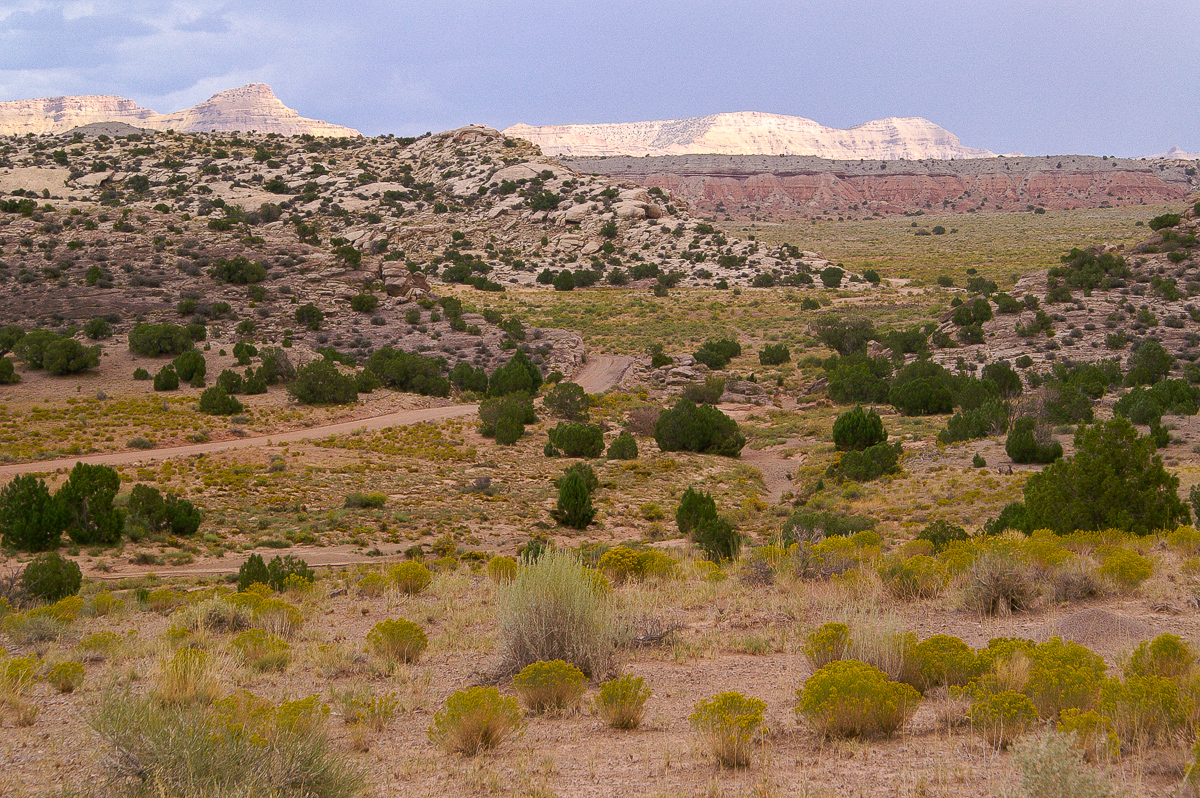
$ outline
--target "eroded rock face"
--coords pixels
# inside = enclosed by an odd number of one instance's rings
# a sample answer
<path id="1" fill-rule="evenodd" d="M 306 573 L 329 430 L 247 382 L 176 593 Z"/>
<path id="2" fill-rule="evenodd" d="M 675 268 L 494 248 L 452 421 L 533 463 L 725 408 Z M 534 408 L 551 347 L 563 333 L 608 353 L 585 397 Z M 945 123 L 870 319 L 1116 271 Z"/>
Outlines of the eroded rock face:
<path id="1" fill-rule="evenodd" d="M 706 153 L 736 155 L 805 155 L 836 159 L 950 159 L 995 157 L 993 152 L 963 146 L 954 134 L 920 117 L 875 120 L 849 129 L 828 128 L 806 118 L 742 111 L 694 118 L 630 123 L 541 126 L 515 125 L 503 131 L 506 135 L 519 136 L 541 147 L 547 155 L 594 156 L 655 156 Z"/>
<path id="2" fill-rule="evenodd" d="M 285 135 L 307 134 L 332 137 L 359 136 L 357 130 L 299 116 L 298 112 L 284 105 L 267 84 L 250 84 L 222 92 L 193 107 L 164 115 L 139 106 L 131 100 L 113 95 L 56 97 L 0 102 L 0 135 L 57 134 L 85 125 L 102 122 L 123 122 L 142 129 L 159 130 L 173 129 L 180 132 L 247 131 Z"/>
<path id="3" fill-rule="evenodd" d="M 616 177 L 671 192 L 699 213 L 771 213 L 786 216 L 812 216 L 832 213 L 896 213 L 919 210 L 962 211 L 984 207 L 989 210 L 1027 210 L 1031 206 L 1053 210 L 1181 201 L 1200 184 L 1194 163 L 1181 160 L 1157 162 L 1084 156 L 998 158 L 994 159 L 848 162 L 804 157 L 789 157 L 695 155 L 657 158 L 564 159 L 580 172 Z"/>

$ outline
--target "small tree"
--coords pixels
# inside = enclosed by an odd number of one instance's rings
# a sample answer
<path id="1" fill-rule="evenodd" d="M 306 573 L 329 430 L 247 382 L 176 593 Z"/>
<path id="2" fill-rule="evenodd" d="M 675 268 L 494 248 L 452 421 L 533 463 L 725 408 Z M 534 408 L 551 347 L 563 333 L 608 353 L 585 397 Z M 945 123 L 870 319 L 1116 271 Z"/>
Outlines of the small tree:
<path id="1" fill-rule="evenodd" d="M 295 312 L 295 321 L 310 330 L 318 330 L 326 315 L 313 303 L 307 303 L 298 307 Z"/>
<path id="2" fill-rule="evenodd" d="M 548 433 L 550 445 L 556 448 L 569 457 L 580 457 L 591 458 L 598 457 L 603 451 L 603 433 L 599 426 L 563 422 L 558 425 Z"/>
<path id="3" fill-rule="evenodd" d="M 543 377 L 539 369 L 532 363 L 521 349 L 517 349 L 511 359 L 503 366 L 495 371 L 490 377 L 487 391 L 489 398 L 515 393 L 535 394 L 542 385 Z"/>
<path id="4" fill-rule="evenodd" d="M 245 408 L 237 398 L 228 394 L 223 387 L 218 385 L 204 390 L 199 399 L 198 408 L 200 412 L 211 415 L 234 415 L 242 412 Z"/>
<path id="5" fill-rule="evenodd" d="M 591 489 L 584 474 L 577 470 L 568 470 L 559 481 L 559 492 L 556 508 L 552 515 L 560 524 L 582 530 L 593 522 L 595 514 L 591 499 Z"/>
<path id="6" fill-rule="evenodd" d="M 301 404 L 348 404 L 358 400 L 358 392 L 354 378 L 340 372 L 332 361 L 320 360 L 301 367 L 296 373 L 294 381 L 288 385 L 288 392 Z"/>
<path id="7" fill-rule="evenodd" d="M 791 361 L 791 354 L 789 348 L 784 344 L 768 344 L 760 351 L 759 356 L 760 364 L 764 366 L 780 365 Z"/>
<path id="8" fill-rule="evenodd" d="M 589 414 L 589 404 L 586 392 L 581 386 L 573 382 L 560 382 L 547 394 L 544 400 L 544 405 L 552 413 L 571 421 L 587 421 Z"/>
<path id="9" fill-rule="evenodd" d="M 662 412 L 655 424 L 654 433 L 655 439 L 661 451 L 689 451 L 734 457 L 738 456 L 746 441 L 733 420 L 717 409 L 706 405 L 698 406 L 681 398 L 673 408 Z"/>
<path id="10" fill-rule="evenodd" d="M 690 537 L 695 531 L 703 519 L 717 516 L 715 501 L 709 493 L 689 487 L 682 496 L 676 514 L 676 520 L 680 533 Z"/>
<path id="11" fill-rule="evenodd" d="M 155 391 L 166 391 L 179 389 L 179 377 L 172 364 L 166 364 L 156 374 L 153 381 L 153 386 Z"/>
<path id="12" fill-rule="evenodd" d="M 85 347 L 81 343 L 70 338 L 62 338 L 47 345 L 44 351 L 43 364 L 47 373 L 53 375 L 70 375 L 95 368 L 99 365 L 100 351 L 100 346 Z"/>
<path id="13" fill-rule="evenodd" d="M 623 460 L 633 460 L 638 458 L 639 453 L 636 440 L 632 434 L 627 430 L 621 432 L 608 448 L 607 455 L 608 459 Z"/>
<path id="14" fill-rule="evenodd" d="M 79 462 L 72 470 L 67 480 L 60 489 L 56 497 L 62 503 L 68 518 L 67 534 L 75 542 L 82 545 L 113 545 L 120 539 L 123 523 L 121 513 L 113 507 L 113 501 L 120 487 L 120 478 L 116 470 L 108 466 L 87 464 Z"/>
<path id="15" fill-rule="evenodd" d="M 203 379 L 207 372 L 207 365 L 204 356 L 198 351 L 193 349 L 184 352 L 177 356 L 173 362 L 176 374 L 181 381 L 191 383 L 195 378 Z"/>
<path id="16" fill-rule="evenodd" d="M 78 564 L 61 556 L 56 552 L 51 551 L 40 555 L 27 564 L 21 575 L 22 590 L 28 595 L 49 602 L 54 602 L 78 593 L 82 583 L 82 573 Z"/>
<path id="17" fill-rule="evenodd" d="M 0 539 L 5 547 L 25 551 L 44 551 L 56 548 L 59 544 L 61 534 L 66 527 L 68 520 L 65 508 L 50 492 L 43 480 L 28 474 L 16 477 L 0 490 Z"/>
<path id="18" fill-rule="evenodd" d="M 1026 483 L 1024 493 L 1028 529 L 1049 528 L 1061 535 L 1078 530 L 1121 529 L 1142 535 L 1186 523 L 1190 514 L 1178 494 L 1179 478 L 1166 470 L 1152 440 L 1139 437 L 1130 421 L 1119 417 L 1080 428 L 1075 434 L 1075 456 L 1057 460 L 1040 473 L 1032 475 Z"/>
<path id="19" fill-rule="evenodd" d="M 1016 463 L 1049 463 L 1063 457 L 1062 445 L 1050 437 L 1046 428 L 1039 425 L 1037 419 L 1027 416 L 1016 419 L 1006 439 L 1005 450 L 1009 457 Z"/>
<path id="20" fill-rule="evenodd" d="M 840 414 L 833 425 L 833 438 L 838 450 L 862 450 L 886 441 L 888 436 L 880 417 L 874 410 L 866 411 L 859 405 L 852 410 Z"/>

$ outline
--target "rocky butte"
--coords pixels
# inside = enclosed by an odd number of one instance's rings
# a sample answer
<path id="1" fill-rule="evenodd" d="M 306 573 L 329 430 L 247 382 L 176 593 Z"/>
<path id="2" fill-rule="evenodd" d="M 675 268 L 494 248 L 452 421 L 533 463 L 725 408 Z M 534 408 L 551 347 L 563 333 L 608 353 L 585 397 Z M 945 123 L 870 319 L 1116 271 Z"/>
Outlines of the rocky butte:
<path id="1" fill-rule="evenodd" d="M 113 95 L 68 96 L 0 102 L 0 135 L 59 134 L 84 125 L 106 122 L 120 122 L 144 129 L 197 133 L 202 132 L 255 131 L 262 134 L 274 133 L 287 136 L 305 134 L 328 137 L 359 136 L 359 132 L 353 129 L 303 117 L 280 101 L 268 84 L 254 83 L 221 92 L 193 107 L 163 115 L 142 107 L 131 100 Z"/>
<path id="2" fill-rule="evenodd" d="M 872 121 L 846 129 L 830 128 L 805 118 L 756 112 L 737 112 L 693 118 L 628 123 L 533 126 L 518 124 L 504 130 L 505 135 L 521 137 L 539 146 L 546 155 L 579 156 L 660 156 L 696 154 L 813 156 L 837 160 L 958 159 L 995 157 L 991 151 L 963 146 L 956 135 L 921 117 L 893 118 Z"/>

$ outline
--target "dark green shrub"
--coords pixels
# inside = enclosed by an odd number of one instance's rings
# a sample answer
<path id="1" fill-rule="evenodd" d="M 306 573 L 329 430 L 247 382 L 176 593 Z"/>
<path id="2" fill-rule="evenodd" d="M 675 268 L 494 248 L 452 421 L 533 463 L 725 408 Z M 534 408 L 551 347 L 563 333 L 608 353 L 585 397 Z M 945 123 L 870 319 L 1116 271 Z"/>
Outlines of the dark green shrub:
<path id="1" fill-rule="evenodd" d="M 828 394 L 830 399 L 838 403 L 863 402 L 887 402 L 890 389 L 889 381 L 892 375 L 892 365 L 890 360 L 884 357 L 870 358 L 861 353 L 840 357 L 834 356 L 825 362 L 825 368 L 828 375 Z"/>
<path id="2" fill-rule="evenodd" d="M 859 482 L 871 481 L 883 475 L 897 472 L 899 459 L 902 449 L 898 441 L 895 445 L 880 443 L 860 451 L 851 450 L 843 453 L 837 467 L 837 472 L 841 477 Z"/>
<path id="3" fill-rule="evenodd" d="M 302 325 L 310 330 L 318 330 L 324 318 L 325 314 L 313 303 L 307 303 L 298 307 L 295 312 L 295 319 L 297 323 Z"/>
<path id="4" fill-rule="evenodd" d="M 172 324 L 149 324 L 141 323 L 135 325 L 129 336 L 129 349 L 137 355 L 152 357 L 166 354 L 177 355 L 194 347 L 193 337 L 186 328 Z"/>
<path id="5" fill-rule="evenodd" d="M 173 365 L 167 364 L 162 367 L 154 377 L 153 386 L 155 391 L 166 391 L 179 389 L 179 377 Z"/>
<path id="6" fill-rule="evenodd" d="M 134 370 L 132 377 L 135 381 L 147 381 L 151 379 L 149 372 L 145 369 L 140 367 Z"/>
<path id="7" fill-rule="evenodd" d="M 7 357 L 0 357 L 0 384 L 17 384 L 20 380 L 20 376 L 16 374 L 13 361 Z"/>
<path id="8" fill-rule="evenodd" d="M 47 373 L 53 375 L 74 374 L 97 367 L 99 363 L 100 353 L 100 346 L 86 347 L 72 338 L 62 338 L 49 344 L 45 347 L 43 364 Z"/>
<path id="9" fill-rule="evenodd" d="M 1182 218 L 1180 214 L 1166 213 L 1151 219 L 1148 225 L 1150 229 L 1156 231 L 1178 225 Z"/>
<path id="10" fill-rule="evenodd" d="M 720 516 L 712 515 L 701 518 L 691 538 L 710 561 L 716 562 L 737 559 L 743 541 L 730 522 Z"/>
<path id="11" fill-rule="evenodd" d="M 348 404 L 358 400 L 358 392 L 355 378 L 341 373 L 333 362 L 325 360 L 319 360 L 302 367 L 297 371 L 295 380 L 288 386 L 288 392 L 301 404 Z"/>
<path id="12" fill-rule="evenodd" d="M 78 462 L 54 498 L 62 504 L 68 518 L 66 530 L 72 541 L 81 545 L 114 545 L 120 538 L 123 526 L 123 519 L 120 513 L 113 505 L 113 501 L 120 487 L 120 478 L 116 470 L 108 466 L 87 464 Z"/>
<path id="13" fill-rule="evenodd" d="M 591 499 L 591 489 L 585 476 L 579 471 L 568 470 L 559 481 L 559 490 L 557 503 L 552 515 L 560 524 L 577 529 L 584 529 L 593 522 L 595 514 Z"/>
<path id="14" fill-rule="evenodd" d="M 880 417 L 874 410 L 866 411 L 859 405 L 852 410 L 840 414 L 833 425 L 833 440 L 840 451 L 852 450 L 862 450 L 886 441 L 888 436 Z"/>
<path id="15" fill-rule="evenodd" d="M 765 366 L 778 365 L 791 361 L 791 354 L 789 348 L 784 344 L 768 344 L 760 351 L 759 356 L 760 364 Z"/>
<path id="16" fill-rule="evenodd" d="M 266 279 L 266 269 L 261 261 L 253 262 L 242 256 L 238 256 L 231 258 L 219 258 L 209 270 L 209 276 L 218 281 L 236 284 L 247 284 L 258 283 Z"/>
<path id="17" fill-rule="evenodd" d="M 256 553 L 250 555 L 246 562 L 238 570 L 238 591 L 243 592 L 253 584 L 265 584 L 277 591 L 283 588 L 288 577 L 294 575 L 306 582 L 314 582 L 315 574 L 305 561 L 290 555 L 286 557 L 275 556 L 268 565 L 260 555 Z"/>
<path id="18" fill-rule="evenodd" d="M 555 274 L 552 278 L 551 282 L 555 291 L 570 291 L 574 289 L 576 285 L 575 277 L 572 271 L 568 269 L 563 269 Z"/>
<path id="19" fill-rule="evenodd" d="M 877 337 L 872 321 L 864 317 L 847 318 L 841 314 L 828 314 L 814 321 L 815 334 L 818 340 L 844 357 L 865 350 L 868 343 Z"/>
<path id="20" fill-rule="evenodd" d="M 539 369 L 531 362 L 523 351 L 518 348 L 511 359 L 503 366 L 495 371 L 490 377 L 487 391 L 489 398 L 515 393 L 535 394 L 542 385 L 543 377 Z"/>
<path id="21" fill-rule="evenodd" d="M 498 431 L 503 429 L 508 446 L 523 434 L 525 424 L 535 423 L 537 419 L 534 413 L 532 398 L 524 394 L 511 394 L 485 400 L 480 404 L 479 413 L 481 423 L 480 434 L 486 437 L 498 437 Z M 517 437 L 511 437 L 514 432 Z"/>
<path id="22" fill-rule="evenodd" d="M 13 324 L 0 326 L 0 356 L 6 355 L 14 351 L 17 344 L 23 339 L 26 334 L 24 328 L 19 325 Z"/>
<path id="23" fill-rule="evenodd" d="M 573 382 L 560 382 L 548 392 L 544 399 L 544 406 L 553 414 L 567 419 L 571 421 L 587 421 L 589 414 L 589 404 L 586 392 L 581 386 Z"/>
<path id="24" fill-rule="evenodd" d="M 688 451 L 737 457 L 746 441 L 733 420 L 715 408 L 703 405 L 698 406 L 681 398 L 674 407 L 661 413 L 655 424 L 654 433 L 655 439 L 661 451 Z"/>
<path id="25" fill-rule="evenodd" d="M 449 379 L 452 385 L 462 391 L 469 391 L 481 396 L 486 393 L 488 384 L 488 375 L 482 368 L 473 367 L 468 361 L 459 361 L 449 373 Z"/>
<path id="26" fill-rule="evenodd" d="M 844 275 L 843 270 L 835 266 L 829 266 L 822 270 L 820 277 L 823 285 L 827 288 L 839 288 Z"/>
<path id="27" fill-rule="evenodd" d="M 204 414 L 226 416 L 240 414 L 244 409 L 243 405 L 236 397 L 229 395 L 221 386 L 214 386 L 203 391 L 199 399 L 198 410 Z"/>
<path id="28" fill-rule="evenodd" d="M 182 382 L 191 382 L 198 377 L 202 379 L 206 376 L 207 368 L 205 358 L 200 352 L 193 349 L 182 353 L 174 359 L 173 363 L 177 375 Z"/>
<path id="29" fill-rule="evenodd" d="M 1152 339 L 1145 339 L 1138 347 L 1129 358 L 1128 369 L 1125 380 L 1126 385 L 1150 385 L 1158 382 L 1167 376 L 1175 360 L 1164 348 L 1160 343 Z"/>
<path id="30" fill-rule="evenodd" d="M 945 520 L 939 519 L 926 527 L 917 535 L 917 539 L 929 541 L 933 546 L 935 553 L 939 553 L 948 547 L 951 542 L 969 540 L 970 536 L 964 529 Z"/>
<path id="31" fill-rule="evenodd" d="M 734 358 L 741 354 L 741 346 L 736 340 L 728 339 L 708 339 L 694 355 L 696 361 L 714 369 L 722 369 Z"/>
<path id="32" fill-rule="evenodd" d="M 1043 441 L 1039 440 L 1037 419 L 1031 417 L 1021 417 L 1015 421 L 1005 443 L 1005 451 L 1015 463 L 1050 463 L 1062 457 L 1063 449 L 1060 443 L 1051 439 Z"/>
<path id="33" fill-rule="evenodd" d="M 273 385 L 281 382 L 286 383 L 295 379 L 296 370 L 286 352 L 278 347 L 262 349 L 261 356 L 261 365 L 257 372 L 267 385 Z"/>
<path id="34" fill-rule="evenodd" d="M 352 310 L 362 313 L 369 313 L 376 309 L 379 303 L 378 297 L 373 294 L 364 292 L 357 295 L 351 298 L 351 306 Z"/>
<path id="35" fill-rule="evenodd" d="M 637 459 L 639 454 L 636 440 L 632 434 L 628 431 L 622 431 L 614 441 L 610 444 L 606 455 L 608 459 L 623 460 L 632 460 Z"/>
<path id="36" fill-rule="evenodd" d="M 953 378 L 946 369 L 930 360 L 918 360 L 900 370 L 894 379 L 889 392 L 889 400 L 901 414 L 910 416 L 947 413 L 952 410 L 953 400 Z"/>
<path id="37" fill-rule="evenodd" d="M 239 341 L 233 345 L 232 354 L 237 360 L 238 365 L 242 366 L 246 366 L 250 364 L 252 358 L 258 355 L 258 351 L 256 347 L 244 341 Z"/>
<path id="38" fill-rule="evenodd" d="M 27 595 L 52 603 L 78 593 L 82 583 L 81 569 L 75 562 L 64 558 L 56 552 L 51 551 L 38 555 L 26 565 L 21 574 L 22 589 Z"/>
<path id="39" fill-rule="evenodd" d="M 1128 420 L 1119 417 L 1077 429 L 1074 456 L 1057 460 L 1041 472 L 1031 476 L 1025 485 L 1024 492 L 1027 529 L 1049 528 L 1062 535 L 1078 530 L 1095 530 L 1113 528 L 1144 535 L 1163 529 L 1172 529 L 1189 518 L 1188 510 L 1178 495 L 1179 478 L 1164 469 L 1161 458 L 1154 455 L 1155 443 L 1148 438 L 1140 438 Z"/>
<path id="40" fill-rule="evenodd" d="M 228 394 L 232 395 L 242 393 L 244 389 L 244 377 L 231 369 L 226 369 L 221 372 L 216 381 L 216 386 L 222 389 Z"/>
<path id="41" fill-rule="evenodd" d="M 68 522 L 68 516 L 62 503 L 52 496 L 44 481 L 31 475 L 27 474 L 14 478 L 0 490 L 0 541 L 7 548 L 25 551 L 43 551 L 57 548 L 60 537 Z"/>
<path id="42" fill-rule="evenodd" d="M 110 322 L 103 317 L 95 317 L 86 322 L 83 328 L 84 333 L 90 340 L 99 340 L 111 337 L 112 333 L 112 326 Z"/>
<path id="43" fill-rule="evenodd" d="M 49 330 L 35 329 L 26 334 L 17 341 L 13 350 L 15 356 L 24 361 L 29 368 L 37 370 L 43 369 L 45 365 L 45 354 L 48 346 L 61 340 L 61 336 Z"/>
<path id="44" fill-rule="evenodd" d="M 709 493 L 689 487 L 682 496 L 675 516 L 678 527 L 681 534 L 689 537 L 693 535 L 703 519 L 717 517 L 715 501 Z"/>
<path id="45" fill-rule="evenodd" d="M 367 362 L 367 366 L 380 380 L 383 385 L 391 389 L 431 396 L 449 396 L 452 383 L 443 376 L 446 366 L 445 360 L 387 347 L 383 347 L 372 354 Z"/>
<path id="46" fill-rule="evenodd" d="M 664 353 L 663 345 L 659 343 L 651 344 L 648 351 L 651 357 L 651 367 L 655 369 L 670 365 L 674 362 L 671 357 Z"/>
<path id="47" fill-rule="evenodd" d="M 599 457 L 603 450 L 603 433 L 599 426 L 565 422 L 548 431 L 549 443 L 568 457 L 577 457 L 592 458 Z"/>
<path id="48" fill-rule="evenodd" d="M 948 420 L 946 428 L 939 432 L 938 440 L 943 443 L 948 443 L 987 437 L 1003 432 L 1008 426 L 1008 405 L 999 401 L 990 401 L 970 410 L 960 410 Z"/>
<path id="49" fill-rule="evenodd" d="M 195 534 L 202 521 L 202 512 L 189 501 L 178 497 L 173 493 L 168 493 L 165 498 L 156 488 L 138 483 L 132 488 L 128 505 L 129 520 L 145 526 L 147 530 L 157 532 L 168 530 L 178 536 L 189 536 Z"/>

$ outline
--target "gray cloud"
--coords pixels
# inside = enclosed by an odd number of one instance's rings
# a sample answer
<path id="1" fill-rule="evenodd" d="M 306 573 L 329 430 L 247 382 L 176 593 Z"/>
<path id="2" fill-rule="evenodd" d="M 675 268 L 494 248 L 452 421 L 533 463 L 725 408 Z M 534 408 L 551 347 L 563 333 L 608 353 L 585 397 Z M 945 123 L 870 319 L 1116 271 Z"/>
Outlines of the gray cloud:
<path id="1" fill-rule="evenodd" d="M 1200 149 L 1189 76 L 1200 72 L 1200 48 L 1191 47 L 1184 33 L 1200 24 L 1200 5 L 1179 0 L 1158 3 L 1153 18 L 1133 0 L 1055 3 L 989 0 L 950 4 L 920 0 L 824 2 L 743 2 L 708 0 L 644 2 L 387 2 L 383 0 L 191 2 L 93 0 L 0 5 L 0 92 L 4 99 L 72 93 L 118 93 L 161 111 L 175 110 L 241 83 L 261 79 L 301 113 L 373 132 L 417 133 L 475 122 L 493 124 L 628 121 L 752 109 L 796 115 L 843 127 L 886 116 L 924 116 L 958 134 L 967 144 L 1002 151 L 1143 154 L 1172 146 Z"/>

